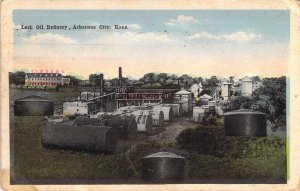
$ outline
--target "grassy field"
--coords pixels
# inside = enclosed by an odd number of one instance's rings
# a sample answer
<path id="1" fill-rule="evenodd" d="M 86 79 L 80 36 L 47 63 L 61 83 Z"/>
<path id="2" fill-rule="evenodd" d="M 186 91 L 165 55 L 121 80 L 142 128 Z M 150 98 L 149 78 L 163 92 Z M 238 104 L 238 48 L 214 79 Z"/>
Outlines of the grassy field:
<path id="1" fill-rule="evenodd" d="M 163 150 L 169 151 L 186 157 L 186 183 L 282 183 L 286 182 L 286 162 L 285 141 L 274 137 L 262 138 L 227 138 L 222 135 L 222 125 L 219 127 L 205 127 L 186 122 L 187 128 L 180 136 L 191 133 L 187 139 L 196 142 L 172 142 L 165 139 L 151 139 L 144 135 L 140 135 L 131 154 L 127 152 L 112 155 L 96 154 L 78 152 L 59 150 L 49 150 L 42 147 L 41 142 L 41 128 L 46 122 L 45 117 L 17 117 L 12 116 L 11 135 L 11 177 L 12 183 L 19 184 L 33 183 L 37 184 L 58 183 L 143 183 L 142 178 L 142 157 L 155 152 Z M 58 104 L 71 95 L 71 92 L 47 92 L 55 101 Z M 126 141 L 121 144 L 130 144 Z M 16 98 L 18 96 L 10 94 Z"/>

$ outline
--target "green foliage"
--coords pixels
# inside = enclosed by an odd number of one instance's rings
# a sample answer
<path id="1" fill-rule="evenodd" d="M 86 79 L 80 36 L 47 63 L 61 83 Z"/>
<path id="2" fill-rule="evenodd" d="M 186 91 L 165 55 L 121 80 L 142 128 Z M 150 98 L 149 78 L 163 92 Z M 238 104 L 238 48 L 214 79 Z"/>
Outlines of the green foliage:
<path id="1" fill-rule="evenodd" d="M 255 90 L 252 97 L 246 96 L 239 96 L 234 98 L 229 101 L 224 103 L 223 108 L 224 111 L 227 112 L 240 109 L 251 109 L 262 112 L 266 113 L 268 120 L 277 126 L 286 126 L 286 77 L 280 77 L 278 78 L 264 78 L 262 81 L 262 86 Z"/>
<path id="2" fill-rule="evenodd" d="M 20 85 L 22 85 L 20 86 L 25 85 L 25 74 L 26 76 L 25 72 L 21 71 L 18 71 L 14 73 L 12 72 L 9 73 L 9 83 L 11 84 Z"/>
<path id="3" fill-rule="evenodd" d="M 214 116 L 210 114 L 211 115 L 205 115 L 201 123 L 202 125 L 209 126 L 213 126 L 218 125 L 218 120 L 217 116 Z"/>
<path id="4" fill-rule="evenodd" d="M 177 138 L 177 142 L 182 148 L 198 152 L 199 156 L 191 155 L 188 157 L 194 162 L 189 164 L 190 174 L 191 177 L 216 178 L 216 176 L 226 178 L 243 179 L 241 180 L 250 179 L 257 180 L 261 179 L 278 180 L 286 180 L 287 174 L 286 145 L 285 140 L 274 137 L 231 137 L 225 136 L 224 129 L 218 128 L 196 127 L 198 128 L 188 129 L 184 130 Z M 212 165 L 215 168 L 211 168 Z"/>

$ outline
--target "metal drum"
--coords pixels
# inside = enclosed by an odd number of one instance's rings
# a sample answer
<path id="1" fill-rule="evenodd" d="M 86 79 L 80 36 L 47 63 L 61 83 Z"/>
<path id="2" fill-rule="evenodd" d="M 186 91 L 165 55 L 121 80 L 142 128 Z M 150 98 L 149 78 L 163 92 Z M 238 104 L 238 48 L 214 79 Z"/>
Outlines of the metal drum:
<path id="1" fill-rule="evenodd" d="M 228 136 L 255 136 L 260 137 L 267 136 L 266 119 L 266 114 L 264 113 L 246 109 L 241 109 L 243 110 L 238 110 L 230 112 L 224 114 L 225 118 L 225 134 Z"/>
<path id="2" fill-rule="evenodd" d="M 101 153 L 112 153 L 116 149 L 117 143 L 117 138 L 114 129 L 110 127 L 102 126 L 96 126 L 88 125 L 76 126 L 71 124 L 67 122 L 63 122 L 61 123 L 49 123 L 42 128 L 42 145 L 46 148 L 66 149 L 71 150 L 83 151 Z"/>
<path id="3" fill-rule="evenodd" d="M 49 116 L 54 114 L 54 102 L 39 96 L 33 95 L 19 99 L 14 102 L 14 115 L 17 116 L 38 116 L 40 115 Z"/>
<path id="4" fill-rule="evenodd" d="M 152 182 L 174 182 L 183 181 L 185 178 L 185 158 L 181 156 L 176 155 L 172 153 L 166 152 L 159 152 L 147 156 L 143 158 L 143 167 L 142 165 L 143 171 L 143 178 L 145 181 Z"/>

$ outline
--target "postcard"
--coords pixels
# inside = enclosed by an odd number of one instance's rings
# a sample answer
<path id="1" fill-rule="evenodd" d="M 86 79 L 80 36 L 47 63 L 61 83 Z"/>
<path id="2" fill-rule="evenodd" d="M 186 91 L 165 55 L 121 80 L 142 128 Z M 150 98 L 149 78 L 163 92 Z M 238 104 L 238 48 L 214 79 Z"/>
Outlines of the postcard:
<path id="1" fill-rule="evenodd" d="M 74 0 L 56 1 L 16 1 L 2 1 L 1 28 L 1 179 L 3 190 L 214 190 L 299 190 L 299 108 L 300 103 L 299 24 L 299 1 L 286 0 L 282 1 L 189 1 L 185 2 L 167 0 L 159 1 L 78 1 Z"/>

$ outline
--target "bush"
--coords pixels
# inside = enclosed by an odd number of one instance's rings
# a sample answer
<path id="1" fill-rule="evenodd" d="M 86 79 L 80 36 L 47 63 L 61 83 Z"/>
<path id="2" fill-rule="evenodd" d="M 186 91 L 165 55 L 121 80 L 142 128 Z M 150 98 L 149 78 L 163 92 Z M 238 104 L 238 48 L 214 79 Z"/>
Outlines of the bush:
<path id="1" fill-rule="evenodd" d="M 217 122 L 218 118 L 217 117 L 210 114 L 211 115 L 205 115 L 201 123 L 202 125 L 209 126 L 213 126 L 218 125 L 218 120 Z"/>
<path id="2" fill-rule="evenodd" d="M 199 127 L 197 128 L 184 130 L 176 139 L 178 144 L 183 148 L 197 151 L 201 154 L 208 154 L 213 155 L 217 157 L 222 157 L 234 159 L 241 158 L 264 157 L 272 157 L 276 153 L 282 153 L 284 156 L 286 152 L 285 147 L 285 141 L 279 138 L 273 137 L 235 137 L 225 136 L 225 132 L 223 128 L 207 128 Z"/>

